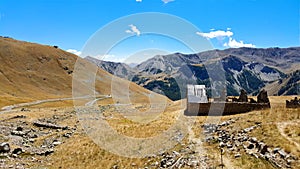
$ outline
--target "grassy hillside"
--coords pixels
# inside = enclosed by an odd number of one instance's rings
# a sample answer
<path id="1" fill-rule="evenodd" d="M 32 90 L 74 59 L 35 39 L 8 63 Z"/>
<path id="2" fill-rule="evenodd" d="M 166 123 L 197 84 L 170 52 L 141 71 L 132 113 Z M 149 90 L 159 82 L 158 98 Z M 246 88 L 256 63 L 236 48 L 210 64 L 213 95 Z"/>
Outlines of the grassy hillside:
<path id="1" fill-rule="evenodd" d="M 95 79 L 95 89 L 97 94 L 102 95 L 106 95 L 111 94 L 112 88 L 112 80 L 114 85 L 114 90 L 122 90 L 125 82 L 129 87 L 132 101 L 147 101 L 149 91 L 133 83 L 123 80 L 112 75 L 73 54 L 64 51 L 55 47 L 20 41 L 9 38 L 0 37 L 0 107 L 17 103 L 43 99 L 72 97 L 72 83 L 76 84 L 77 90 L 82 90 L 94 85 L 83 81 L 88 76 Z M 78 67 L 74 70 L 75 63 Z M 76 75 L 76 78 L 72 78 Z M 89 91 L 90 93 L 94 91 Z"/>

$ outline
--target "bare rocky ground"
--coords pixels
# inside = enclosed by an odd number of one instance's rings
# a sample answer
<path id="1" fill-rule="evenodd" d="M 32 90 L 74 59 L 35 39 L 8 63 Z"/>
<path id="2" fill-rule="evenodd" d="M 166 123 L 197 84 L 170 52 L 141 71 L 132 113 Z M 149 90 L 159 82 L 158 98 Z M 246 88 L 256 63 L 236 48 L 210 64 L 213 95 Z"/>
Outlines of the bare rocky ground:
<path id="1" fill-rule="evenodd" d="M 276 168 L 291 168 L 292 163 L 299 159 L 297 157 L 285 151 L 285 150 L 279 147 L 273 148 L 269 148 L 272 147 L 254 137 L 252 137 L 248 134 L 253 130 L 259 130 L 261 123 L 257 122 L 252 126 L 239 131 L 234 131 L 230 130 L 229 126 L 237 121 L 235 119 L 231 119 L 231 120 L 223 122 L 219 125 L 213 124 L 206 124 L 202 125 L 203 128 L 206 135 L 206 141 L 210 143 L 218 143 L 220 148 L 223 152 L 225 149 L 233 153 L 235 158 L 240 158 L 242 153 L 246 153 L 247 154 L 267 161 L 272 164 Z"/>
<path id="2" fill-rule="evenodd" d="M 230 153 L 237 159 L 244 155 L 248 155 L 261 160 L 266 161 L 271 164 L 274 168 L 294 168 L 294 163 L 298 161 L 298 157 L 286 151 L 281 147 L 274 147 L 263 142 L 251 136 L 251 132 L 255 130 L 260 130 L 261 126 L 261 122 L 255 122 L 252 126 L 239 130 L 232 130 L 232 124 L 239 123 L 240 117 L 214 124 L 209 123 L 197 124 L 203 130 L 193 130 L 191 126 L 189 133 L 184 142 L 179 143 L 179 146 L 171 150 L 154 155 L 148 157 L 148 162 L 141 166 L 131 162 L 131 168 L 201 168 L 205 169 L 212 168 L 219 168 L 223 165 L 227 168 L 238 168 L 230 162 L 235 159 L 228 159 L 224 156 L 223 163 L 219 161 L 219 154 L 211 154 L 211 151 L 207 150 L 205 145 L 213 145 L 218 148 L 217 151 L 222 150 Z M 76 112 L 71 110 L 60 113 L 55 109 L 51 109 L 52 114 L 45 115 L 40 117 L 31 117 L 30 113 L 31 109 L 20 109 L 19 113 L 14 113 L 4 118 L 0 118 L 0 168 L 37 168 L 40 166 L 51 166 L 51 156 L 55 154 L 57 146 L 64 146 L 65 142 L 77 134 L 85 134 L 77 119 Z M 115 164 L 112 168 L 122 168 Z"/>
<path id="3" fill-rule="evenodd" d="M 37 166 L 47 164 L 49 156 L 55 152 L 55 147 L 64 143 L 66 139 L 69 139 L 77 130 L 77 126 L 69 126 L 59 125 L 60 122 L 71 117 L 72 116 L 76 116 L 75 112 L 69 112 L 59 115 L 54 115 L 51 117 L 43 118 L 39 118 L 32 121 L 32 119 L 26 115 L 31 110 L 22 108 L 21 111 L 24 112 L 22 115 L 18 115 L 12 116 L 8 118 L 0 120 L 0 168 L 28 168 L 33 166 Z M 54 113 L 57 110 L 53 110 Z"/>

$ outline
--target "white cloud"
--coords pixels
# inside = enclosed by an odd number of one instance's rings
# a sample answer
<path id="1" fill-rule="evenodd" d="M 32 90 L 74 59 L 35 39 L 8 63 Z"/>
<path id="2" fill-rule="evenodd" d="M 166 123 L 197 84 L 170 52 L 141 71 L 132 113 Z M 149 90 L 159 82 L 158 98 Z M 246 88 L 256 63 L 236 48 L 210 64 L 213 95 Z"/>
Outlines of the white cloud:
<path id="1" fill-rule="evenodd" d="M 226 31 L 221 30 L 217 30 L 211 29 L 211 31 L 207 33 L 197 32 L 195 33 L 198 35 L 208 39 L 212 39 L 217 38 L 220 44 L 223 44 L 224 47 L 236 48 L 243 47 L 255 47 L 255 45 L 253 44 L 249 44 L 245 43 L 242 41 L 238 41 L 232 38 L 233 34 L 234 34 L 231 30 L 231 28 L 227 28 Z M 228 42 L 224 43 L 225 40 L 228 40 Z"/>
<path id="2" fill-rule="evenodd" d="M 221 30 L 215 30 L 217 31 L 212 31 L 208 33 L 196 32 L 196 34 L 206 38 L 208 39 L 217 38 L 229 37 L 233 36 L 233 32 L 229 31 L 230 30 L 225 31 Z"/>
<path id="3" fill-rule="evenodd" d="M 161 1 L 165 3 L 163 4 L 166 4 L 174 1 L 176 0 L 163 0 Z"/>
<path id="4" fill-rule="evenodd" d="M 107 61 L 116 62 L 124 62 L 125 58 L 121 58 L 116 56 L 117 55 L 110 54 L 107 54 L 103 55 L 91 56 L 99 60 Z"/>
<path id="5" fill-rule="evenodd" d="M 243 41 L 239 41 L 239 42 L 234 39 L 230 37 L 228 43 L 225 43 L 224 46 L 227 47 L 233 48 L 246 47 L 255 47 L 255 45 L 251 44 L 245 44 Z"/>
<path id="6" fill-rule="evenodd" d="M 81 51 L 78 51 L 74 49 L 70 49 L 66 50 L 67 52 L 72 53 L 78 56 L 82 55 L 81 54 Z"/>
<path id="7" fill-rule="evenodd" d="M 130 30 L 127 30 L 125 31 L 126 33 L 135 34 L 138 36 L 140 36 L 141 32 L 140 31 L 135 25 L 131 24 L 127 26 L 131 27 L 130 28 Z"/>
<path id="8" fill-rule="evenodd" d="M 136 0 L 136 2 L 142 2 L 142 0 Z"/>

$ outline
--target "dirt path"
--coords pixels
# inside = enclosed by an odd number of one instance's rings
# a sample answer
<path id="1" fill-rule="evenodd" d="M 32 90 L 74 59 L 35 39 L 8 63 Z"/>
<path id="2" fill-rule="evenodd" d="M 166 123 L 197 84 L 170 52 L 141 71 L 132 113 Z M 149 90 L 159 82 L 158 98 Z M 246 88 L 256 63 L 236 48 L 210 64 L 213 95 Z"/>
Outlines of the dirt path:
<path id="1" fill-rule="evenodd" d="M 98 100 L 102 100 L 108 98 L 110 98 L 110 96 L 103 96 L 103 98 L 97 98 L 86 103 L 85 106 L 93 106 Z"/>
<path id="2" fill-rule="evenodd" d="M 205 153 L 205 149 L 201 148 L 203 147 L 202 142 L 200 138 L 196 138 L 193 129 L 192 131 L 192 126 L 189 126 L 188 129 L 188 139 L 191 145 L 192 143 L 195 149 L 193 150 L 196 152 L 198 159 L 200 163 L 200 167 L 204 169 L 208 168 L 209 167 L 207 163 L 203 160 L 201 159 L 202 157 Z"/>
<path id="3" fill-rule="evenodd" d="M 205 149 L 203 147 L 203 143 L 201 139 L 202 138 L 199 138 L 195 137 L 194 131 L 192 130 L 192 126 L 189 126 L 188 131 L 188 139 L 191 144 L 194 144 L 195 149 L 193 150 L 196 152 L 199 159 L 201 168 L 206 169 L 211 167 L 210 165 L 205 162 L 206 161 L 202 159 L 205 155 L 206 154 L 207 154 Z M 232 164 L 231 159 L 229 159 L 225 154 L 223 157 L 224 169 L 234 169 L 238 168 L 236 167 Z M 217 154 L 214 154 L 215 157 L 219 157 L 221 155 Z"/>
<path id="4" fill-rule="evenodd" d="M 281 135 L 296 146 L 297 149 L 300 150 L 300 146 L 299 143 L 296 142 L 287 135 L 284 131 L 287 125 L 299 124 L 300 120 L 296 120 L 298 121 L 291 121 L 287 122 L 277 123 L 277 127 Z"/>
<path id="5" fill-rule="evenodd" d="M 40 104 L 44 103 L 53 102 L 61 101 L 82 99 L 87 99 L 92 97 L 89 96 L 84 96 L 82 97 L 63 98 L 51 99 L 39 100 L 31 102 L 17 104 L 6 106 L 1 108 L 0 114 L 1 114 L 12 111 L 14 109 L 26 106 L 31 106 Z M 86 106 L 90 106 L 94 104 L 97 101 L 101 99 L 109 98 L 110 96 L 103 95 L 102 98 L 98 98 L 93 100 L 86 103 Z"/>

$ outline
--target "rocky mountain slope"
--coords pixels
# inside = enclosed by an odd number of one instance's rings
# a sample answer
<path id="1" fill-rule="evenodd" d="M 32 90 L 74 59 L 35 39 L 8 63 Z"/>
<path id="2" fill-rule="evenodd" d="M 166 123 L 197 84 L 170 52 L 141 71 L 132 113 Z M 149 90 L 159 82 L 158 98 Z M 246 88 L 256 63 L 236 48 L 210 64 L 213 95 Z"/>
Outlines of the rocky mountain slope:
<path id="1" fill-rule="evenodd" d="M 238 95 L 240 90 L 244 89 L 250 94 L 256 94 L 261 88 L 266 87 L 270 84 L 277 86 L 285 79 L 289 79 L 291 75 L 290 72 L 298 69 L 300 62 L 299 56 L 300 48 L 285 48 L 287 49 L 277 48 L 260 49 L 250 48 L 240 48 L 236 49 L 216 50 L 193 54 L 184 54 L 178 53 L 167 55 L 158 55 L 132 68 L 124 64 L 101 61 L 97 61 L 87 58 L 103 69 L 112 72 L 118 76 L 132 81 L 148 89 L 167 96 L 174 101 L 185 97 L 186 85 L 188 83 L 204 84 L 209 87 L 214 86 L 211 82 L 208 72 L 214 72 L 214 70 L 206 70 L 213 68 L 212 64 L 221 63 L 224 70 L 223 74 L 225 74 L 226 80 L 227 95 Z M 292 89 L 294 92 L 283 92 L 283 89 L 278 88 L 271 93 L 275 95 L 294 94 L 296 89 Z M 290 85 L 290 86 L 294 86 L 294 81 L 292 81 Z"/>
<path id="2" fill-rule="evenodd" d="M 278 90 L 278 95 L 299 95 L 300 93 L 300 70 L 297 70 L 289 74 L 287 78 L 283 80 L 281 80 L 277 83 L 281 84 L 281 87 L 279 91 Z M 286 83 L 283 83 L 283 81 L 286 81 Z"/>
<path id="3" fill-rule="evenodd" d="M 134 74 L 136 70 L 133 68 L 132 68 L 126 64 L 122 63 L 118 63 L 106 61 L 99 60 L 89 56 L 84 58 L 87 60 L 95 64 L 99 67 L 108 72 L 119 77 L 127 79 L 131 79 Z"/>

